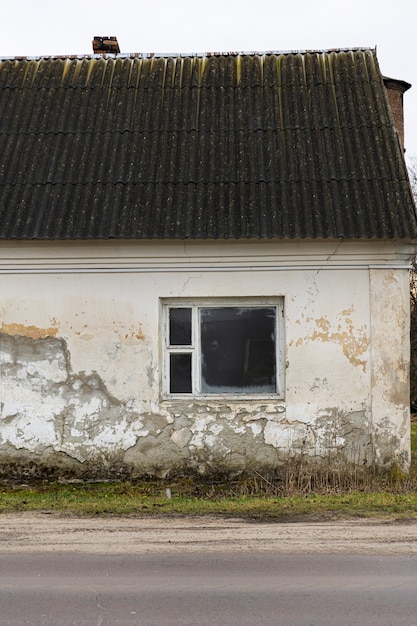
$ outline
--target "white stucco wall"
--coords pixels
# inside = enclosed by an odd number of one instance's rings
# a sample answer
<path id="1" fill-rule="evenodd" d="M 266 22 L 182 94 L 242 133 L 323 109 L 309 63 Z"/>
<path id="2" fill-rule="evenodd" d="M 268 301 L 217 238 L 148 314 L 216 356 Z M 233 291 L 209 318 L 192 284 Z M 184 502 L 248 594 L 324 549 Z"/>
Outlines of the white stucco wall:
<path id="1" fill-rule="evenodd" d="M 303 242 L 192 242 L 186 243 L 114 242 L 74 243 L 10 242 L 0 247 L 0 395 L 0 464 L 10 470 L 29 465 L 83 474 L 166 473 L 191 471 L 232 473 L 253 467 L 276 468 L 292 456 L 303 455 L 315 460 L 345 462 L 407 465 L 409 458 L 408 368 L 409 338 L 408 260 L 412 248 L 379 243 Z M 179 297 L 196 301 L 200 298 L 235 298 L 284 299 L 285 365 L 284 397 L 246 398 L 162 398 L 162 344 L 161 299 Z"/>

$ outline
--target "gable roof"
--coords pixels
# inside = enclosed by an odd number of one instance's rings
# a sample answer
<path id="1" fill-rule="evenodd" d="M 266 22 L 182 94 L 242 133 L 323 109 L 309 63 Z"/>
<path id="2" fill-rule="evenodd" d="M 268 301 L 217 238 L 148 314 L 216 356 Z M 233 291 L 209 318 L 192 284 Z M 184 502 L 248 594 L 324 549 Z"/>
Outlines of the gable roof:
<path id="1" fill-rule="evenodd" d="M 53 239 L 144 238 L 417 238 L 416 216 L 402 153 L 374 49 L 342 51 L 161 57 L 134 55 L 25 59 L 8 59 L 0 62 L 0 238 Z"/>

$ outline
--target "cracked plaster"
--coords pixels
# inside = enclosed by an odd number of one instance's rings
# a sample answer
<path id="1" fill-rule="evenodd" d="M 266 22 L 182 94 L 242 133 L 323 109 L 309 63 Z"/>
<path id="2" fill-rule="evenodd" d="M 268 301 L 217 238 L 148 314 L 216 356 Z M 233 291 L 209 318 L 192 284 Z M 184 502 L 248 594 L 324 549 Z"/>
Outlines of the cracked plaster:
<path id="1" fill-rule="evenodd" d="M 305 273 L 306 298 L 301 287 L 298 295 L 286 298 L 287 367 L 285 401 L 161 400 L 158 394 L 159 385 L 157 327 L 131 323 L 131 317 L 115 324 L 121 308 L 105 317 L 102 334 L 93 331 L 91 302 L 89 316 L 78 306 L 80 325 L 59 323 L 55 317 L 37 327 L 20 323 L 3 323 L 0 341 L 1 391 L 0 465 L 39 463 L 47 474 L 56 468 L 84 475 L 144 474 L 165 475 L 174 472 L 214 472 L 235 473 L 251 467 L 276 469 L 295 453 L 323 459 L 330 453 L 338 454 L 349 462 L 376 461 L 386 465 L 397 457 L 408 463 L 407 445 L 409 434 L 408 413 L 404 401 L 407 395 L 407 368 L 406 349 L 398 349 L 407 334 L 407 311 L 399 304 L 406 296 L 405 281 L 396 274 L 370 271 L 370 281 L 374 305 L 369 316 L 368 305 L 351 305 L 340 290 L 334 298 L 338 278 L 324 289 L 325 272 L 314 272 L 314 286 L 309 275 Z M 186 296 L 199 281 L 181 281 L 181 288 Z M 388 338 L 384 331 L 395 319 L 392 335 Z"/>
<path id="2" fill-rule="evenodd" d="M 6 449 L 13 448 L 24 457 L 31 453 L 50 471 L 60 454 L 67 455 L 66 468 L 72 467 L 68 459 L 73 459 L 75 472 L 91 471 L 91 463 L 95 464 L 97 474 L 111 475 L 117 465 L 119 471 L 166 475 L 172 470 L 206 472 L 215 470 L 230 472 L 243 471 L 246 466 L 280 466 L 289 456 L 299 453 L 325 458 L 329 451 L 345 453 L 347 457 L 363 463 L 369 456 L 369 424 L 364 411 L 343 415 L 334 407 L 321 411 L 321 416 L 306 419 L 306 412 L 300 411 L 300 419 L 288 418 L 284 403 L 222 403 L 174 402 L 175 414 L 167 401 L 157 412 L 139 413 L 131 409 L 135 404 L 131 399 L 121 400 L 111 395 L 99 373 L 72 372 L 71 357 L 64 339 L 50 336 L 37 338 L 3 334 L 1 344 L 3 397 L 7 396 L 11 400 L 1 402 L 0 463 Z M 384 445 L 400 447 L 390 431 L 390 425 L 386 424 L 384 429 L 380 428 Z"/>

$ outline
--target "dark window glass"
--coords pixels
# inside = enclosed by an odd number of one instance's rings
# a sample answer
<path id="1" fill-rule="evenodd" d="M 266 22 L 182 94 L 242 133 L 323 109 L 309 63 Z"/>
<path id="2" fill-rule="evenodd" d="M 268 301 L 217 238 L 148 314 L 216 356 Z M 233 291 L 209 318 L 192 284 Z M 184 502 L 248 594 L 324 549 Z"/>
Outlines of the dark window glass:
<path id="1" fill-rule="evenodd" d="M 171 346 L 178 345 L 191 345 L 191 308 L 171 308 L 169 311 L 169 342 Z"/>
<path id="2" fill-rule="evenodd" d="M 255 307 L 241 308 L 225 307 L 223 308 L 204 308 L 200 310 L 201 346 L 201 391 L 211 393 L 274 393 L 276 389 L 276 343 L 275 338 L 276 312 L 274 307 L 259 308 Z"/>
<path id="3" fill-rule="evenodd" d="M 191 354 L 184 354 L 172 353 L 170 356 L 170 393 L 192 393 L 191 372 L 191 366 L 192 358 Z"/>

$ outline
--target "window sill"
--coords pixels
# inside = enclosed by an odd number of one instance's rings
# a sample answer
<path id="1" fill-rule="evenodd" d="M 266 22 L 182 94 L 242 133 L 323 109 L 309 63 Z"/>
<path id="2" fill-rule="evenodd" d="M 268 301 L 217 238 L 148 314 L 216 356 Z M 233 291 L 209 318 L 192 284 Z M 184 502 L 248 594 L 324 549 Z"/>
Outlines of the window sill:
<path id="1" fill-rule="evenodd" d="M 174 394 L 170 395 L 165 395 L 161 396 L 161 402 L 190 401 L 196 403 L 200 402 L 206 404 L 212 401 L 215 402 L 234 402 L 232 403 L 241 402 L 284 402 L 284 397 L 279 394 L 265 394 L 261 395 L 247 394 L 209 394 L 205 395 L 201 394 L 197 395 L 189 394 Z"/>

